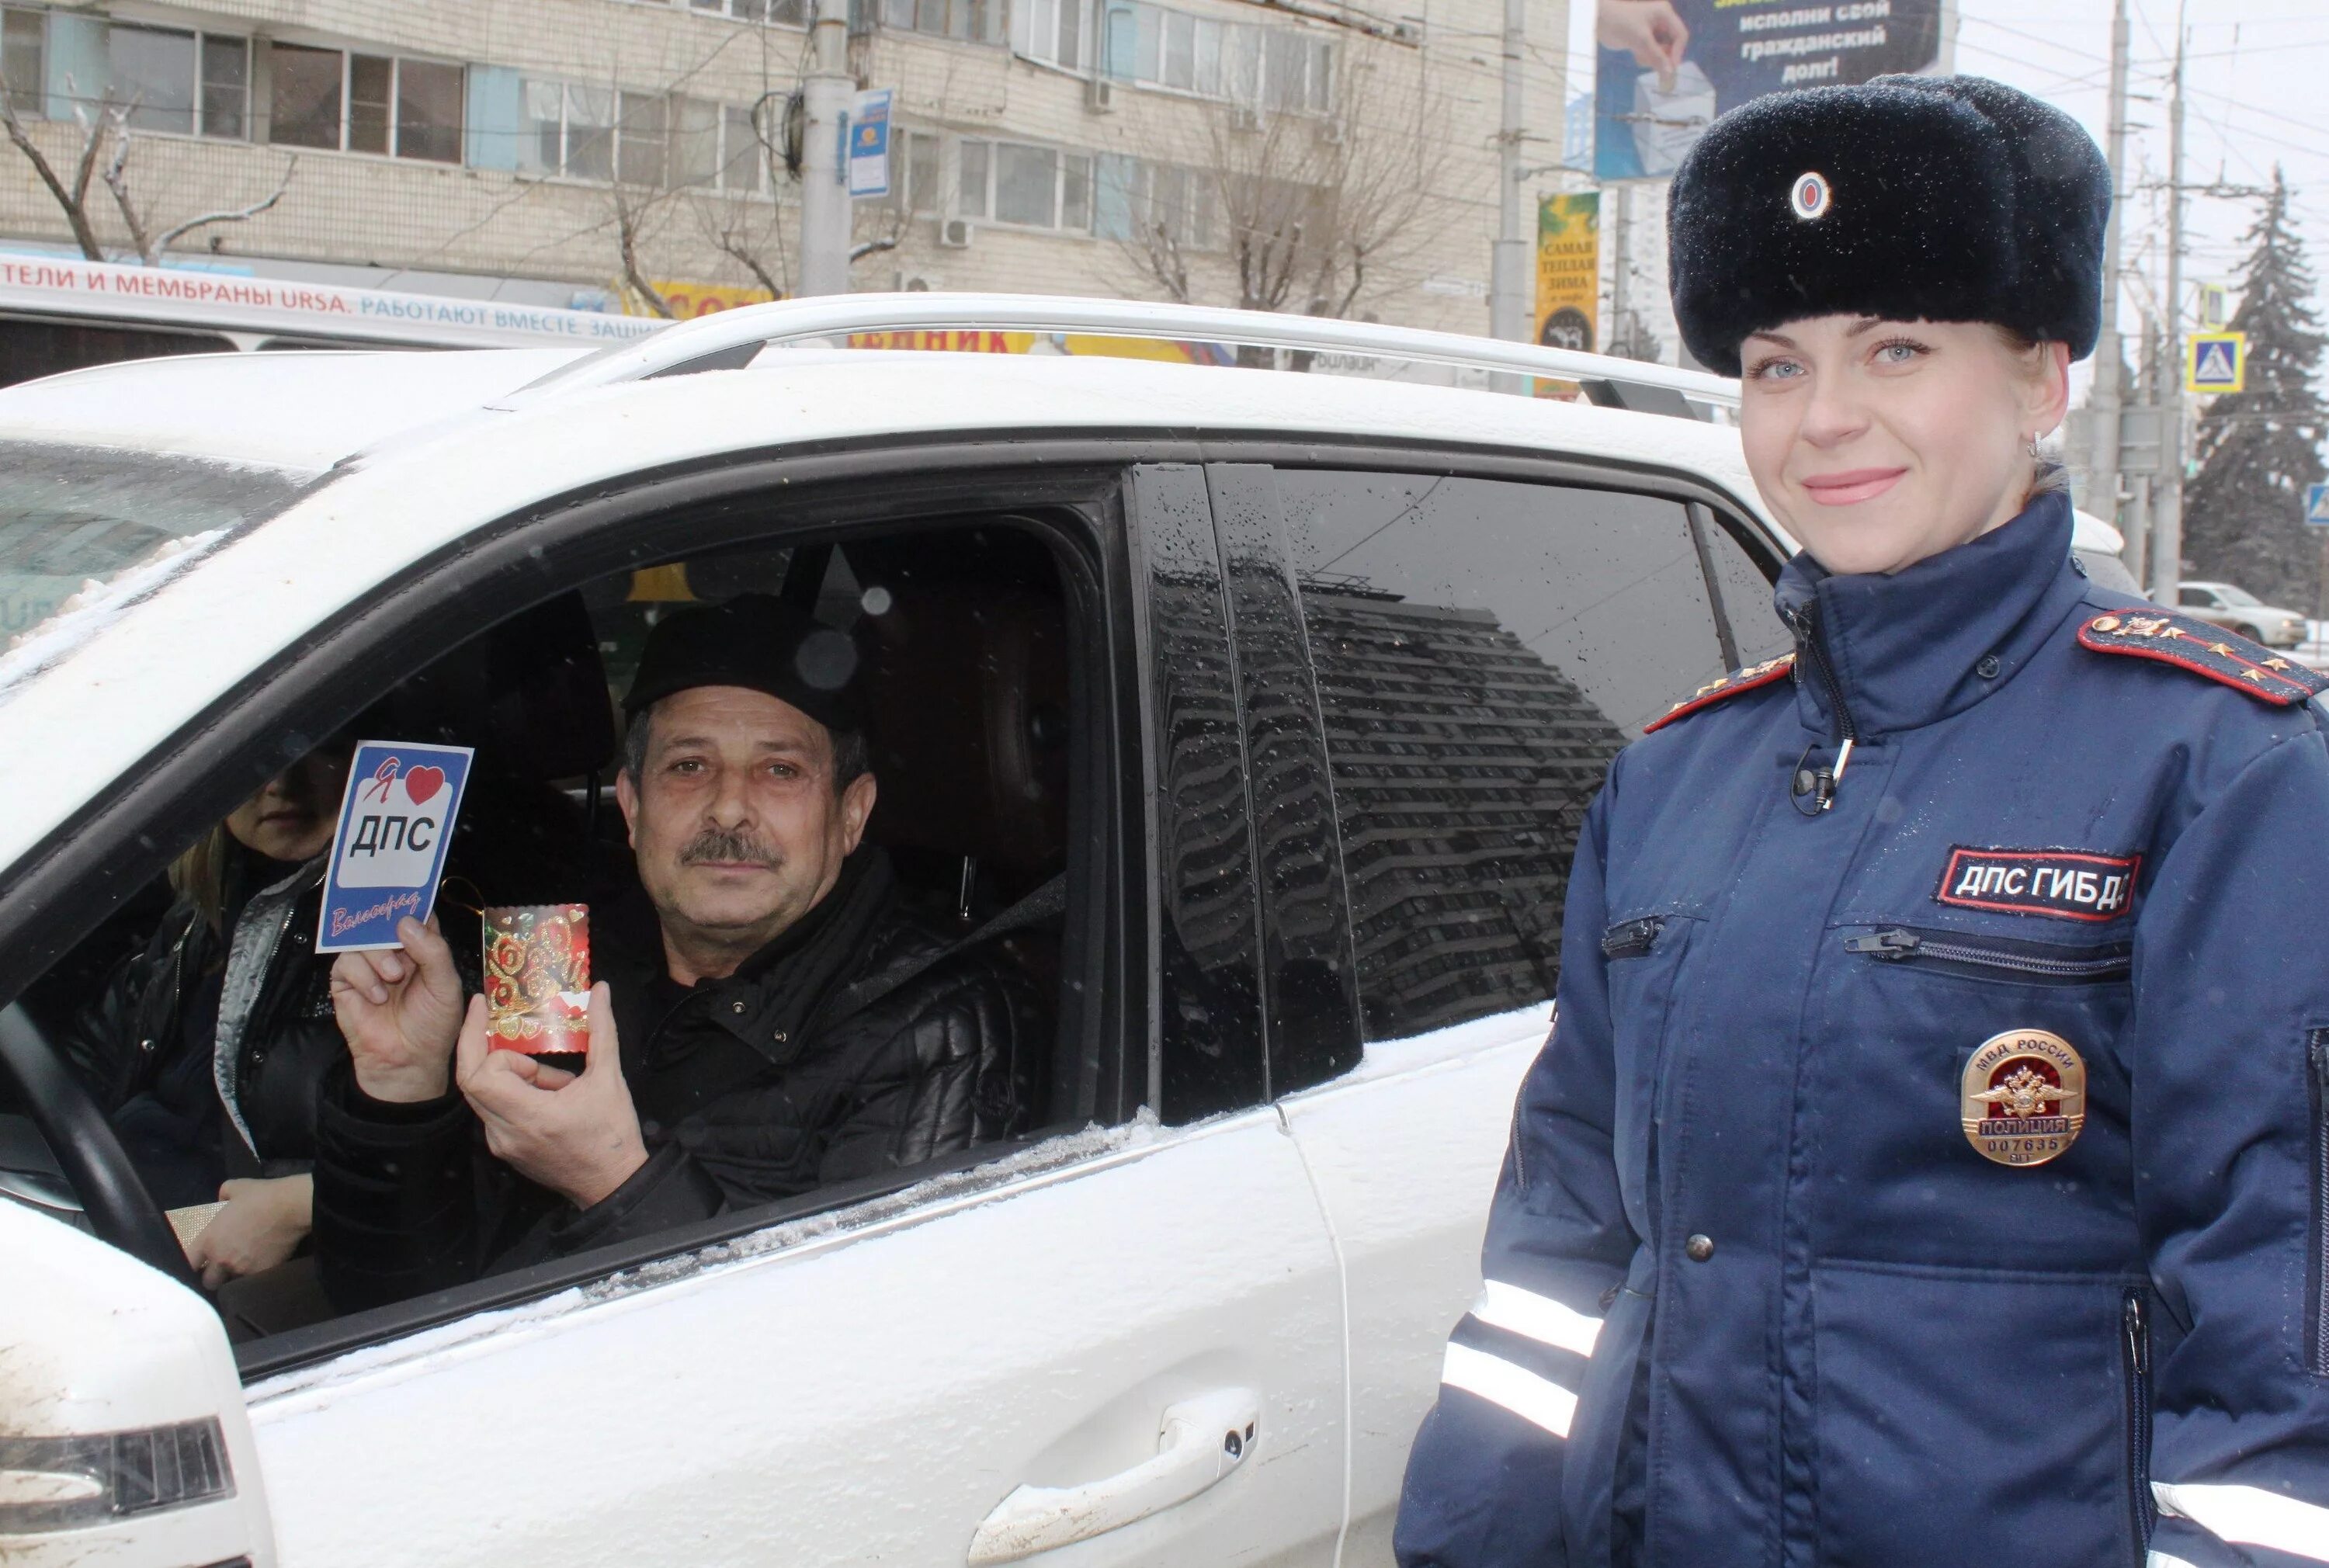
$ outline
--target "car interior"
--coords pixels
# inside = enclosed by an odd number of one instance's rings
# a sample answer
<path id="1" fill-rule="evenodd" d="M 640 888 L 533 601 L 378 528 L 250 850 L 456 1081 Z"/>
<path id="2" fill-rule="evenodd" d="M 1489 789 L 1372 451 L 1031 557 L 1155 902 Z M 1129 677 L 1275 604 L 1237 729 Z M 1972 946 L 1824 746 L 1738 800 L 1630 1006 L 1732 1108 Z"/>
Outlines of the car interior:
<path id="1" fill-rule="evenodd" d="M 675 609 L 750 593 L 773 594 L 853 640 L 878 801 L 865 839 L 891 856 L 908 909 L 950 941 L 969 936 L 1032 984 L 1056 1048 L 1032 1087 L 1029 1136 L 1080 1120 L 1075 1085 L 1054 1080 L 1053 1064 L 1080 1059 L 1060 1007 L 1064 922 L 1057 914 L 1070 840 L 1071 603 L 1055 542 L 1011 516 L 932 519 L 909 527 L 804 543 L 755 543 L 626 567 L 532 606 L 479 633 L 374 697 L 355 722 L 366 737 L 457 744 L 476 749 L 453 856 L 471 887 L 448 875 L 440 891 L 440 912 L 481 891 L 493 903 L 586 902 L 619 898 L 636 879 L 613 787 L 620 744 L 618 705 L 650 629 Z M 159 878 L 73 947 L 20 998 L 21 1014 L 48 1040 L 63 1038 L 80 1009 L 149 941 L 173 894 Z M 84 1223 L 70 1180 L 0 1074 L 0 1189 L 76 1223 Z M 230 1334 L 244 1339 L 308 1324 L 227 1311 Z"/>

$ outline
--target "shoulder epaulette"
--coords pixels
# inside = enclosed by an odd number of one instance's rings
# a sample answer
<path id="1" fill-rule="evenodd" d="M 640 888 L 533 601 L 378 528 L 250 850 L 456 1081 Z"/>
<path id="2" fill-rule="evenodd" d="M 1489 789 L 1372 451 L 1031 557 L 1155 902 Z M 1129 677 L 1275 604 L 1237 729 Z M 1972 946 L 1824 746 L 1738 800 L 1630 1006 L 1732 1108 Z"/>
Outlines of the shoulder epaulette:
<path id="1" fill-rule="evenodd" d="M 2164 611 L 2110 612 L 2089 618 L 2077 634 L 2080 645 L 2097 652 L 2149 659 L 2192 671 L 2275 706 L 2294 707 L 2329 689 L 2329 677 L 2227 630 L 2198 619 Z"/>
<path id="2" fill-rule="evenodd" d="M 1796 655 L 1792 653 L 1736 671 L 1702 687 L 1645 727 L 1645 734 L 1651 733 L 1687 715 L 1787 677 L 1792 670 Z"/>

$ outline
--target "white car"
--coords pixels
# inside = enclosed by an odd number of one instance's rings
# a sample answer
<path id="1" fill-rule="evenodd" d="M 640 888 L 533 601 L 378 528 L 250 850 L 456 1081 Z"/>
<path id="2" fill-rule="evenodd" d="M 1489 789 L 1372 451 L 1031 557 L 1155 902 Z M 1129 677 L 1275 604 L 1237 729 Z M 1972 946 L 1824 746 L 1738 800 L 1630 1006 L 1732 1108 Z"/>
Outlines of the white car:
<path id="1" fill-rule="evenodd" d="M 614 351 L 218 356 L 99 368 L 0 392 L 0 594 L 18 633 L 0 663 L 0 1051 L 22 1113 L 0 1123 L 0 1552 L 10 1563 L 354 1568 L 389 1563 L 1383 1564 L 1408 1445 L 1437 1388 L 1444 1336 L 1478 1290 L 1477 1247 L 1518 1082 L 1547 1032 L 1573 835 L 1611 755 L 1681 695 L 1785 645 L 1768 589 L 1788 546 L 1759 513 L 1715 379 L 1553 351 L 1342 324 L 1092 302 L 911 296 L 787 304 L 686 324 Z M 992 909 L 1063 875 L 1067 918 L 1013 944 L 1057 1013 L 1039 1113 L 1022 1137 L 409 1300 L 229 1338 L 118 1140 L 52 1048 L 92 983 L 91 935 L 255 785 L 420 670 L 486 678 L 486 729 L 587 809 L 614 744 L 604 697 L 662 606 L 757 587 L 794 595 L 878 648 L 876 838 L 930 901 Z M 924 327 L 1242 343 L 1464 375 L 1560 374 L 1643 412 L 1388 380 L 1063 355 L 870 352 L 799 345 Z M 488 627 L 551 602 L 580 606 L 589 634 L 511 672 L 488 663 Z"/>
<path id="2" fill-rule="evenodd" d="M 2186 580 L 2178 584 L 2178 608 L 2195 618 L 2228 628 L 2268 647 L 2294 648 L 2306 640 L 2306 619 L 2300 612 L 2266 605 L 2242 587 L 2225 583 Z"/>

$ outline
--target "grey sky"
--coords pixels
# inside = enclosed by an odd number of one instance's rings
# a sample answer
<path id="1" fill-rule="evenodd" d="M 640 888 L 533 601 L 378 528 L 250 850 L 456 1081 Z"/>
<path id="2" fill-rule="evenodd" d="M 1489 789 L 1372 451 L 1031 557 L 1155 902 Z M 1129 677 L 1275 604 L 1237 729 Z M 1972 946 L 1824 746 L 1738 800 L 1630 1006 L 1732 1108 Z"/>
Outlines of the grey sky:
<path id="1" fill-rule="evenodd" d="M 2316 273 L 2329 269 L 2329 5 L 2322 0 L 2198 0 L 2187 5 L 2186 183 L 2267 184 L 2276 161 L 2284 166 L 2294 192 L 2296 219 Z M 2106 129 L 2111 0 L 1962 0 L 1957 69 L 1996 78 L 2043 97 L 2081 119 L 2101 143 Z M 2130 128 L 2125 263 L 2144 275 L 2122 295 L 2122 331 L 2139 331 L 2138 309 L 2158 307 L 2165 277 L 2165 183 L 2169 158 L 2167 87 L 2177 17 L 2174 0 L 2131 0 Z M 2185 275 L 2189 281 L 2232 281 L 2257 203 L 2193 192 L 2188 195 Z"/>

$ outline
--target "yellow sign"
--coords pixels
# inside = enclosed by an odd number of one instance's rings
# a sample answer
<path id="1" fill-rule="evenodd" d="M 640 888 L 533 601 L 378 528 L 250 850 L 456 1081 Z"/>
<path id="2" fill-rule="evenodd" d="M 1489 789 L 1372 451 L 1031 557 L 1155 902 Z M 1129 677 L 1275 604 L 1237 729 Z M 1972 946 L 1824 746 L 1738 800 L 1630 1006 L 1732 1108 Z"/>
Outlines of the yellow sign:
<path id="1" fill-rule="evenodd" d="M 2245 390 L 2246 334 L 2239 332 L 2192 333 L 2187 339 L 2185 367 L 2185 390 L 2203 394 L 2239 393 Z"/>
<path id="2" fill-rule="evenodd" d="M 1226 365 L 1235 363 L 1234 348 L 1224 343 L 1117 337 L 1088 334 L 991 330 L 936 329 L 852 333 L 847 342 L 850 348 L 928 352 L 956 352 L 1115 357 L 1208 365 Z"/>
<path id="3" fill-rule="evenodd" d="M 681 280 L 654 279 L 650 284 L 669 307 L 674 319 L 688 320 L 745 305 L 770 302 L 775 296 L 767 289 Z M 627 315 L 651 315 L 656 314 L 626 287 L 621 290 Z"/>
<path id="4" fill-rule="evenodd" d="M 2199 324 L 2202 331 L 2221 331 L 2225 325 L 2228 316 L 2227 289 L 2222 284 L 2202 283 L 2197 286 Z"/>
<path id="5" fill-rule="evenodd" d="M 1534 336 L 1541 345 L 1590 352 L 1597 348 L 1599 279 L 1598 239 L 1598 192 L 1549 196 L 1540 201 L 1536 268 Z M 1535 389 L 1540 396 L 1572 396 L 1572 383 L 1540 379 Z"/>

